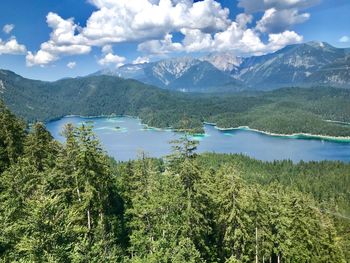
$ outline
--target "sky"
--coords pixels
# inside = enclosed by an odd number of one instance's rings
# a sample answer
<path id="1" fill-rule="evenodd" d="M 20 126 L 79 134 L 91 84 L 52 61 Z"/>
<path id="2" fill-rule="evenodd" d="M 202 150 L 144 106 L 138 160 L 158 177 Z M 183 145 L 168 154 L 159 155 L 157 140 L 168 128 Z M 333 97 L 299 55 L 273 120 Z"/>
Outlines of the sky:
<path id="1" fill-rule="evenodd" d="M 287 45 L 312 41 L 325 41 L 336 47 L 350 47 L 350 0 L 344 0 L 176 0 L 2 0 L 0 12 L 0 68 L 11 70 L 25 77 L 50 81 L 68 77 L 84 76 L 105 68 L 113 68 L 129 63 L 142 63 L 172 57 L 192 55 L 199 56 L 213 52 L 231 52 L 238 56 L 260 55 L 273 52 Z"/>

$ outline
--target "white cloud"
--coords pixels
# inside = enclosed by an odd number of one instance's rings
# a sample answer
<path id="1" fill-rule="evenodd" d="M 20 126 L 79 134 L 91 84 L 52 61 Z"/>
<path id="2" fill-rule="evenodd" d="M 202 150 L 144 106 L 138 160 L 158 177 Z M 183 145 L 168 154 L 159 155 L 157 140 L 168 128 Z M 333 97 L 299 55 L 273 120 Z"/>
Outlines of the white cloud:
<path id="1" fill-rule="evenodd" d="M 16 55 L 25 54 L 26 50 L 26 47 L 23 45 L 18 43 L 16 39 L 16 38 L 13 37 L 6 41 L 2 41 L 4 40 L 0 39 L 0 55 L 5 54 L 9 54 Z"/>
<path id="2" fill-rule="evenodd" d="M 35 53 L 29 52 L 26 57 L 27 65 L 30 66 L 39 65 L 43 66 L 51 63 L 59 59 L 63 55 L 77 55 L 86 54 L 91 51 L 91 46 L 84 43 L 84 38 L 79 34 L 75 33 L 81 29 L 78 26 L 74 24 L 74 19 L 69 19 L 65 20 L 56 14 L 50 12 L 47 16 L 47 23 L 53 30 L 50 35 L 50 40 L 41 44 L 39 51 Z"/>
<path id="3" fill-rule="evenodd" d="M 50 28 L 52 28 L 52 33 L 51 31 L 50 38 L 51 42 L 52 42 L 59 46 L 70 45 L 80 45 L 85 41 L 81 34 L 75 34 L 77 33 L 82 29 L 74 23 L 74 19 L 72 18 L 66 19 L 66 20 L 54 13 L 50 12 L 47 16 L 47 23 Z"/>
<path id="4" fill-rule="evenodd" d="M 268 10 L 269 9 L 274 8 L 278 10 L 295 8 L 300 9 L 302 9 L 310 7 L 318 4 L 322 1 L 320 0 L 237 0 L 239 1 L 238 6 L 244 9 L 246 12 L 251 13 Z"/>
<path id="5" fill-rule="evenodd" d="M 242 23 L 233 22 L 225 31 L 218 32 L 212 36 L 211 34 L 205 33 L 199 30 L 184 30 L 180 31 L 185 35 L 185 37 L 182 43 L 183 45 L 183 50 L 187 52 L 194 52 L 207 51 L 211 52 L 220 51 L 234 51 L 240 54 L 244 54 L 260 52 L 265 49 L 265 45 L 260 39 L 258 35 L 254 30 L 244 28 Z"/>
<path id="6" fill-rule="evenodd" d="M 52 32 L 48 41 L 42 44 L 40 50 L 35 53 L 28 53 L 28 59 L 27 64 L 32 65 L 44 63 L 47 64 L 56 60 L 62 55 L 69 54 L 72 52 L 65 52 L 73 45 L 78 54 L 90 52 L 92 46 L 107 46 L 111 44 L 129 41 L 150 41 L 156 39 L 161 42 L 165 35 L 165 41 L 170 31 L 174 32 L 178 31 L 182 28 L 200 29 L 206 32 L 214 32 L 218 30 L 225 30 L 230 23 L 228 16 L 229 10 L 221 7 L 220 3 L 214 0 L 205 0 L 193 3 L 193 1 L 187 0 L 140 0 L 136 1 L 124 0 L 91 0 L 89 1 L 99 9 L 93 12 L 89 19 L 87 20 L 86 27 L 82 28 L 75 24 L 73 18 L 63 19 L 59 15 L 50 12 L 47 17 L 47 25 L 52 28 Z M 156 42 L 149 42 L 148 45 L 155 46 Z M 50 46 L 50 51 L 44 48 Z"/>
<path id="7" fill-rule="evenodd" d="M 138 51 L 159 55 L 175 52 L 183 50 L 182 49 L 182 45 L 179 43 L 173 43 L 172 41 L 172 37 L 174 37 L 170 34 L 168 34 L 161 40 L 152 40 L 144 42 L 138 45 Z"/>
<path id="8" fill-rule="evenodd" d="M 248 24 L 252 23 L 253 19 L 253 16 L 249 14 L 241 13 L 236 16 L 236 22 L 237 22 L 239 27 L 244 28 L 246 28 Z"/>
<path id="9" fill-rule="evenodd" d="M 76 67 L 77 63 L 73 61 L 74 62 L 69 62 L 67 65 L 68 68 L 72 69 Z"/>
<path id="10" fill-rule="evenodd" d="M 13 24 L 6 24 L 5 26 L 4 24 L 3 31 L 4 33 L 9 34 L 12 32 L 15 27 L 15 25 Z"/>
<path id="11" fill-rule="evenodd" d="M 44 66 L 49 64 L 59 59 L 63 55 L 80 55 L 89 53 L 91 51 L 91 47 L 82 45 L 66 45 L 58 46 L 55 42 L 51 41 L 41 44 L 41 49 L 37 53 L 33 53 L 29 51 L 26 56 L 27 66 L 32 66 L 39 65 Z"/>
<path id="12" fill-rule="evenodd" d="M 230 31 L 226 32 L 223 34 L 217 34 L 215 37 L 216 42 L 215 45 L 215 49 L 222 50 L 220 51 L 230 50 L 234 51 L 239 54 L 244 55 L 260 55 L 268 53 L 273 52 L 284 47 L 288 45 L 302 42 L 303 37 L 299 35 L 293 31 L 285 31 L 281 33 L 268 35 L 268 41 L 266 44 L 262 42 L 257 32 L 252 29 L 248 29 L 242 32 L 236 31 L 233 26 Z"/>
<path id="13" fill-rule="evenodd" d="M 101 50 L 102 52 L 102 53 L 106 54 L 107 53 L 113 53 L 113 49 L 112 45 L 107 45 L 103 46 Z"/>
<path id="14" fill-rule="evenodd" d="M 276 34 L 269 34 L 269 42 L 268 47 L 269 51 L 276 51 L 286 46 L 287 45 L 293 44 L 300 43 L 303 41 L 303 37 L 299 35 L 293 31 L 284 31 L 284 32 Z"/>
<path id="15" fill-rule="evenodd" d="M 103 66 L 105 66 L 113 64 L 118 67 L 122 66 L 126 60 L 126 59 L 127 58 L 116 55 L 115 55 L 111 53 L 107 53 L 104 57 L 99 60 L 98 63 Z"/>
<path id="16" fill-rule="evenodd" d="M 182 28 L 181 33 L 185 35 L 185 36 L 182 43 L 183 43 L 183 49 L 188 52 L 205 51 L 209 51 L 211 50 L 214 43 L 211 34 L 207 33 L 203 33 L 201 30 L 197 29 L 183 29 Z"/>
<path id="17" fill-rule="evenodd" d="M 340 43 L 346 43 L 350 42 L 350 37 L 348 36 L 342 36 L 339 40 Z"/>
<path id="18" fill-rule="evenodd" d="M 48 64 L 58 59 L 58 57 L 51 54 L 45 51 L 41 50 L 40 50 L 35 54 L 33 54 L 33 53 L 29 51 L 27 54 L 26 59 L 26 65 L 30 67 L 35 65 L 39 65 L 43 66 Z"/>
<path id="19" fill-rule="evenodd" d="M 320 0 L 239 0 L 239 5 L 249 12 L 238 14 L 234 22 L 229 17 L 229 10 L 225 8 L 216 0 L 203 0 L 199 1 L 187 0 L 91 0 L 88 1 L 97 8 L 88 19 L 85 27 L 81 27 L 75 23 L 73 18 L 64 19 L 57 14 L 51 12 L 47 16 L 47 24 L 52 30 L 49 40 L 41 44 L 40 49 L 36 52 L 27 52 L 27 66 L 46 65 L 53 62 L 66 55 L 88 54 L 94 46 L 100 47 L 103 57 L 98 61 L 102 65 L 112 64 L 119 65 L 124 63 L 126 59 L 113 54 L 113 44 L 125 42 L 138 42 L 138 51 L 143 52 L 143 57 L 160 56 L 175 52 L 218 51 L 230 50 L 240 54 L 258 54 L 265 53 L 281 45 L 275 43 L 290 43 L 297 41 L 302 37 L 294 32 L 286 30 L 292 25 L 306 21 L 310 15 L 306 13 L 298 13 L 300 9 L 316 4 Z M 254 20 L 253 14 L 257 11 L 266 11 L 264 15 L 255 28 L 251 25 Z M 184 40 L 177 42 L 173 42 L 172 38 L 175 32 L 181 32 L 184 36 Z M 261 41 L 267 37 L 270 41 Z M 294 36 L 287 32 L 293 32 Z"/>
<path id="20" fill-rule="evenodd" d="M 268 42 L 264 43 L 261 39 L 259 33 L 253 29 L 242 28 L 237 22 L 232 22 L 231 26 L 227 28 L 227 30 L 212 35 L 208 33 L 204 33 L 200 30 L 194 30 L 184 29 L 180 32 L 186 36 L 181 43 L 173 43 L 170 37 L 162 41 L 149 41 L 139 45 L 139 50 L 149 54 L 156 55 L 165 54 L 178 51 L 179 52 L 200 52 L 205 51 L 209 52 L 224 51 L 231 51 L 239 55 L 259 55 L 275 51 L 288 45 L 302 42 L 303 37 L 292 31 L 285 31 L 281 33 L 272 34 L 268 34 Z"/>
<path id="21" fill-rule="evenodd" d="M 135 64 L 139 64 L 148 63 L 150 62 L 150 58 L 145 56 L 143 57 L 138 57 L 131 63 Z"/>
<path id="22" fill-rule="evenodd" d="M 268 48 L 262 41 L 256 31 L 252 29 L 247 29 L 243 30 L 243 29 L 239 27 L 237 23 L 233 22 L 230 28 L 224 32 L 220 32 L 214 35 L 214 50 L 224 51 L 229 50 L 234 51 L 235 53 L 243 55 L 254 54 L 256 55 L 268 52 Z"/>
<path id="23" fill-rule="evenodd" d="M 295 24 L 303 23 L 310 18 L 310 13 L 302 13 L 301 15 L 297 9 L 290 9 L 278 10 L 274 8 L 269 8 L 271 9 L 266 10 L 262 18 L 257 23 L 256 27 L 259 31 L 264 32 L 270 32 L 275 33 L 283 31 L 289 28 Z"/>
<path id="24" fill-rule="evenodd" d="M 141 0 L 136 1 L 124 0 L 90 0 L 99 10 L 95 11 L 90 17 L 87 22 L 87 26 L 82 31 L 82 35 L 87 38 L 89 42 L 95 45 L 103 45 L 109 43 L 115 43 L 129 41 L 140 41 L 154 38 L 158 39 L 170 32 L 178 31 L 182 28 L 200 29 L 207 32 L 219 30 L 223 30 L 228 26 L 230 22 L 228 18 L 229 10 L 223 7 L 215 0 L 205 0 L 194 3 L 191 1 L 181 1 L 161 0 L 157 1 Z"/>

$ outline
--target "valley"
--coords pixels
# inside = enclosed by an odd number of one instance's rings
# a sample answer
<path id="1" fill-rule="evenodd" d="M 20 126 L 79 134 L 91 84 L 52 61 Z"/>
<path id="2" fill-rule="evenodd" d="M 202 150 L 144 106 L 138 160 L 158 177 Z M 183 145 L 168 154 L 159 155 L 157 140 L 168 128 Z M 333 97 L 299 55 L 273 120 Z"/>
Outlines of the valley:
<path id="1" fill-rule="evenodd" d="M 350 122 L 350 90 L 327 87 L 297 88 L 285 88 L 267 92 L 253 92 L 202 94 L 192 94 L 165 90 L 144 84 L 134 80 L 127 80 L 111 76 L 94 76 L 61 80 L 54 82 L 45 82 L 26 79 L 12 72 L 1 70 L 0 75 L 4 92 L 0 94 L 0 98 L 4 100 L 11 110 L 29 122 L 37 121 L 48 121 L 68 115 L 94 116 L 107 115 L 127 115 L 140 117 L 146 125 L 161 128 L 172 128 L 176 130 L 185 130 L 195 133 L 203 133 L 203 122 L 215 123 L 219 128 L 233 128 L 243 126 L 248 126 L 252 129 L 278 134 L 295 134 L 300 133 L 338 137 L 350 137 L 350 127 L 338 122 Z"/>

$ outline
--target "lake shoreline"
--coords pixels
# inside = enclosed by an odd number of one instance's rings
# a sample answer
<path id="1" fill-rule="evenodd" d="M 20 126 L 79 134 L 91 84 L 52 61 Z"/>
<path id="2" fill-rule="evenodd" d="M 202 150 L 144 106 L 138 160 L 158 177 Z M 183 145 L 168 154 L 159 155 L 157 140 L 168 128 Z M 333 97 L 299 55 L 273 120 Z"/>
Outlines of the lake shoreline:
<path id="1" fill-rule="evenodd" d="M 270 136 L 277 137 L 282 137 L 294 139 L 312 139 L 325 140 L 335 142 L 343 142 L 350 143 L 350 136 L 346 137 L 342 136 L 334 136 L 322 135 L 306 133 L 300 133 L 286 134 L 274 133 L 260 130 L 251 128 L 248 126 L 243 126 L 226 128 L 222 128 L 215 125 L 216 124 L 204 123 L 208 125 L 214 126 L 215 129 L 222 131 L 223 131 L 246 130 L 263 134 Z"/>
<path id="2" fill-rule="evenodd" d="M 204 124 L 205 134 L 193 134 L 176 132 L 174 129 L 167 129 L 153 128 L 143 124 L 139 119 L 127 117 L 116 117 L 96 118 L 68 117 L 58 121 L 54 121 L 47 124 L 47 128 L 55 139 L 63 143 L 65 140 L 61 133 L 62 129 L 67 123 L 71 123 L 76 127 L 85 123 L 89 123 L 93 126 L 96 136 L 100 141 L 101 145 L 108 154 L 117 160 L 124 161 L 137 158 L 137 153 L 141 150 L 156 158 L 161 158 L 171 153 L 171 147 L 169 143 L 187 134 L 190 140 L 199 141 L 198 149 L 198 153 L 207 152 L 213 152 L 225 154 L 242 154 L 258 160 L 266 161 L 281 160 L 291 160 L 294 162 L 307 161 L 322 161 L 326 160 L 333 161 L 349 162 L 350 143 L 342 143 L 338 141 L 329 142 L 315 139 L 290 139 L 260 134 L 255 131 L 250 131 L 245 127 L 240 127 L 241 131 L 237 131 L 229 132 L 221 131 L 214 125 Z M 119 126 L 119 130 L 115 129 Z"/>
<path id="3" fill-rule="evenodd" d="M 222 131 L 228 131 L 243 130 L 255 132 L 269 136 L 277 137 L 281 137 L 293 139 L 310 139 L 323 140 L 342 143 L 350 143 L 350 136 L 333 136 L 316 134 L 304 133 L 282 134 L 265 131 L 251 128 L 248 126 L 242 126 L 225 128 L 219 127 L 215 123 L 203 121 L 203 125 L 208 125 L 212 126 L 216 129 Z M 171 127 L 164 128 L 160 128 L 147 125 L 147 124 L 142 122 L 142 119 L 136 116 L 126 115 L 111 114 L 109 115 L 88 116 L 78 115 L 67 115 L 47 122 L 49 122 L 57 120 L 68 117 L 77 117 L 89 119 L 98 118 L 109 118 L 122 117 L 133 118 L 139 120 L 141 124 L 147 128 L 145 129 L 152 129 L 160 131 L 187 132 L 182 129 L 175 129 Z M 205 135 L 205 133 L 195 133 L 194 135 Z"/>

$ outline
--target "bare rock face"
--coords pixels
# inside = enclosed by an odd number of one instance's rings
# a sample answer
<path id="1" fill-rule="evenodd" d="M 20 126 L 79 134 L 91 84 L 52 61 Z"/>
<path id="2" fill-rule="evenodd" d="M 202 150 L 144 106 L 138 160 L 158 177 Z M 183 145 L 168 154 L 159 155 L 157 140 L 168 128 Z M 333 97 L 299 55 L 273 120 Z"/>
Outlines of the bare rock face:
<path id="1" fill-rule="evenodd" d="M 232 52 L 213 53 L 197 58 L 187 56 L 140 64 L 128 64 L 115 69 L 108 69 L 95 73 L 95 75 L 110 75 L 134 79 L 163 88 L 183 91 L 206 92 L 240 91 L 246 89 L 262 90 L 273 89 L 290 86 L 304 86 L 327 85 L 348 88 L 350 84 L 349 68 L 350 64 L 350 51 L 346 49 L 336 48 L 324 42 L 313 42 L 291 45 L 273 53 L 260 56 L 246 57 L 238 57 Z"/>

